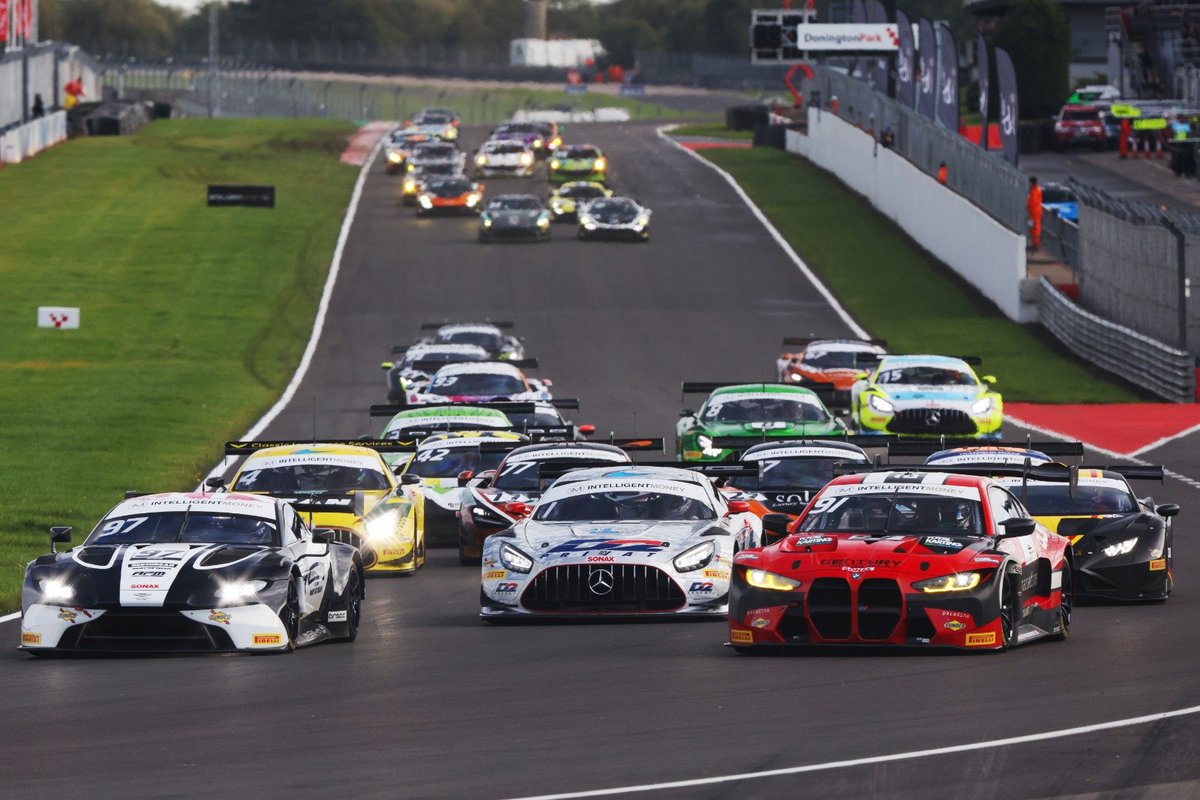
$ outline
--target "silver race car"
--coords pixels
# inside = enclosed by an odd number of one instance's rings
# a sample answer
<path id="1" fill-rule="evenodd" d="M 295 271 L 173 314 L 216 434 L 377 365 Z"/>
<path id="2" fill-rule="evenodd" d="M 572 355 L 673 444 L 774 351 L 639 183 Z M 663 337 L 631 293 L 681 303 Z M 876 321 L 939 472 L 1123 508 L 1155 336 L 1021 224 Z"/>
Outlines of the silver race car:
<path id="1" fill-rule="evenodd" d="M 579 208 L 577 213 L 578 219 L 577 238 L 581 240 L 605 238 L 618 238 L 648 241 L 650 234 L 649 228 L 651 211 L 628 197 L 609 197 L 594 200 Z"/>
<path id="2" fill-rule="evenodd" d="M 481 618 L 487 621 L 509 618 L 570 615 L 617 616 L 677 615 L 721 618 L 727 610 L 732 555 L 740 549 L 759 546 L 762 525 L 746 502 L 727 502 L 706 476 L 682 468 L 632 465 L 573 470 L 551 484 L 532 510 L 517 503 L 507 503 L 504 510 L 520 520 L 511 529 L 490 535 L 483 546 L 481 585 Z"/>

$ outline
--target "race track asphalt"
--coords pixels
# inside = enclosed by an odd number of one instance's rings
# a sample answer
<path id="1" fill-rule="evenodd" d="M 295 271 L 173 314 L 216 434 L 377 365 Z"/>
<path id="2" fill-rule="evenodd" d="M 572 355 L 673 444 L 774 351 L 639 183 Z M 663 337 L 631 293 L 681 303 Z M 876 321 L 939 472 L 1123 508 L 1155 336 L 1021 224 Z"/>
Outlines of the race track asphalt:
<path id="1" fill-rule="evenodd" d="M 1070 641 L 1031 645 L 1002 655 L 852 652 L 743 658 L 723 647 L 726 627 L 718 622 L 486 626 L 478 621 L 478 569 L 459 567 L 453 551 L 433 551 L 427 567 L 414 577 L 370 580 L 363 628 L 356 643 L 315 646 L 292 655 L 36 660 L 8 648 L 0 652 L 2 786 L 9 797 L 246 797 L 506 798 L 754 772 L 927 749 L 1061 729 L 1200 705 L 1199 558 L 1190 528 L 1200 491 L 1170 479 L 1152 493 L 1185 505 L 1177 524 L 1177 591 L 1166 605 L 1078 608 Z M 379 363 L 392 346 L 415 338 L 422 320 L 512 319 L 558 394 L 582 399 L 576 419 L 622 435 L 672 436 L 682 380 L 768 379 L 782 335 L 843 334 L 845 328 L 722 179 L 642 126 L 572 126 L 572 139 L 591 138 L 611 156 L 616 186 L 654 208 L 651 243 L 577 243 L 563 225 L 546 245 L 479 245 L 475 219 L 419 219 L 396 203 L 398 182 L 377 168 L 369 179 L 312 371 L 266 437 L 310 437 L 335 437 L 379 432 L 365 409 L 386 396 Z M 1194 797 L 1200 776 L 1200 725 L 1194 715 L 1055 740 L 632 795 L 659 798 L 897 798 Z M 491 180 L 491 194 L 514 185 L 545 191 L 542 181 Z M 1195 457 L 1178 447 L 1181 473 L 1200 477 Z M 14 622 L 0 628 L 14 642 Z"/>

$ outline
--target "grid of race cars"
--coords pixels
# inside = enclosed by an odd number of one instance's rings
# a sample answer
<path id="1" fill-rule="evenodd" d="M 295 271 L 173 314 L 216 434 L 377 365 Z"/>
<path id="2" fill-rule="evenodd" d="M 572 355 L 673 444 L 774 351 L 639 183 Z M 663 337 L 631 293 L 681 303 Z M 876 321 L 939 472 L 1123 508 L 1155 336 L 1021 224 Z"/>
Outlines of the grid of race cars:
<path id="1" fill-rule="evenodd" d="M 414 574 L 424 567 L 428 547 L 455 547 L 461 564 L 480 569 L 480 618 L 490 623 L 539 619 L 700 617 L 725 620 L 727 644 L 739 652 L 818 646 L 933 647 L 997 651 L 1042 638 L 1067 639 L 1076 601 L 1163 602 L 1173 590 L 1173 520 L 1180 508 L 1135 494 L 1131 482 L 1163 480 L 1161 467 L 1083 464 L 1079 443 L 999 441 L 1004 409 L 994 376 L 976 374 L 974 357 L 890 353 L 882 340 L 787 338 L 775 362 L 775 382 L 684 382 L 680 394 L 705 396 L 699 407 L 680 412 L 673 460 L 664 460 L 665 438 L 597 436 L 594 427 L 571 420 L 580 400 L 557 396 L 554 381 L 529 375 L 539 367 L 510 321 L 425 322 L 418 340 L 396 345 L 382 366 L 387 402 L 363 411 L 386 421 L 375 439 L 318 442 L 228 441 L 229 479 L 211 479 L 200 491 L 127 496 L 100 520 L 78 548 L 55 552 L 72 538 L 69 528 L 51 529 L 51 552 L 29 563 L 22 593 L 21 649 L 35 655 L 142 651 L 288 651 L 310 643 L 357 638 L 369 576 Z M 585 215 L 610 191 L 592 180 L 608 167 L 580 161 L 554 125 L 502 125 L 473 158 L 477 168 L 528 174 L 539 157 L 598 188 L 596 199 L 561 194 L 553 213 Z M 389 172 L 421 159 L 420 135 L 438 145 L 456 140 L 457 119 L 446 109 L 424 112 L 390 140 L 398 147 L 413 145 L 399 162 L 388 152 Z M 441 177 L 412 169 L 421 184 L 417 204 L 429 212 Z"/>

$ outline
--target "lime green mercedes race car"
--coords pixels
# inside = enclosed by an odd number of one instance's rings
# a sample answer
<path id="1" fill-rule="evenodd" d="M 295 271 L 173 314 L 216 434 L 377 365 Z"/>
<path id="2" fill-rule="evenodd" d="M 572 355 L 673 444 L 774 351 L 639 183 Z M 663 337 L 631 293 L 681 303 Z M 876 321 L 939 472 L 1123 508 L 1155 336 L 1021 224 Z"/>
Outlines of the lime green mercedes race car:
<path id="1" fill-rule="evenodd" d="M 816 390 L 800 386 L 767 383 L 723 384 L 685 382 L 682 386 L 683 394 L 711 393 L 699 410 L 684 409 L 677 425 L 677 457 L 683 461 L 723 461 L 735 456 L 757 440 L 836 435 L 846 431 L 844 424 L 830 412 Z"/>
<path id="2" fill-rule="evenodd" d="M 575 181 L 586 181 L 602 183 L 606 181 L 608 164 L 600 149 L 593 145 L 580 144 L 564 146 L 553 153 L 548 164 L 550 182 L 555 185 Z"/>
<path id="3" fill-rule="evenodd" d="M 882 356 L 869 372 L 863 372 L 850 389 L 851 416 L 855 427 L 863 434 L 897 434 L 907 436 L 948 436 L 998 440 L 1003 424 L 1003 403 L 1001 395 L 991 387 L 997 379 L 989 375 L 978 377 L 970 364 L 980 364 L 978 357 L 952 357 L 928 355 Z"/>

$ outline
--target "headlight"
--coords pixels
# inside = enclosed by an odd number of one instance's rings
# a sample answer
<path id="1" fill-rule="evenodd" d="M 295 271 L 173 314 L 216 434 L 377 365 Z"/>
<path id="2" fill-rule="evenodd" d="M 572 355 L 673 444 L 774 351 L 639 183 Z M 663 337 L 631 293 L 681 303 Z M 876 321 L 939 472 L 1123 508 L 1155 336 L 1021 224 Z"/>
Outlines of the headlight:
<path id="1" fill-rule="evenodd" d="M 593 165 L 593 170 L 598 172 L 606 170 L 606 162 L 604 158 L 596 158 Z"/>
<path id="2" fill-rule="evenodd" d="M 479 521 L 499 525 L 506 525 L 510 522 L 491 509 L 481 506 L 473 506 L 471 509 L 472 516 Z"/>
<path id="3" fill-rule="evenodd" d="M 419 202 L 422 207 L 426 209 L 432 208 L 432 203 L 430 199 L 427 195 L 421 195 L 419 198 Z"/>
<path id="4" fill-rule="evenodd" d="M 868 404 L 871 409 L 879 413 L 889 414 L 894 412 L 894 407 L 887 399 L 875 394 L 870 394 L 868 397 Z"/>
<path id="5" fill-rule="evenodd" d="M 989 412 L 992 408 L 994 403 L 993 398 L 989 396 L 986 396 L 979 399 L 972 404 L 971 409 L 971 413 L 975 415 L 981 415 Z"/>
<path id="6" fill-rule="evenodd" d="M 443 138 L 448 139 L 455 139 L 457 136 L 457 130 L 453 127 L 448 127 L 443 133 Z"/>
<path id="7" fill-rule="evenodd" d="M 528 166 L 532 164 L 534 159 L 533 155 L 529 153 L 522 153 L 519 157 L 519 163 L 523 166 Z"/>
<path id="8" fill-rule="evenodd" d="M 467 202 L 467 207 L 474 207 L 478 203 L 480 199 L 480 195 L 477 193 L 473 193 L 468 195 Z"/>
<path id="9" fill-rule="evenodd" d="M 237 601 L 254 595 L 265 588 L 269 583 L 265 580 L 253 580 L 253 581 L 225 584 L 221 586 L 218 593 L 221 600 L 228 601 Z"/>
<path id="10" fill-rule="evenodd" d="M 634 224 L 635 229 L 639 230 L 639 231 L 644 229 L 648 223 L 649 219 L 647 215 L 641 214 L 635 219 Z"/>
<path id="11" fill-rule="evenodd" d="M 365 526 L 368 540 L 373 543 L 383 539 L 389 538 L 394 535 L 396 527 L 397 515 L 395 512 L 387 512 L 374 517 L 368 520 Z"/>
<path id="12" fill-rule="evenodd" d="M 514 546 L 506 542 L 501 546 L 500 553 L 500 559 L 503 565 L 508 569 L 515 572 L 524 573 L 530 573 L 534 563 L 532 559 Z"/>
<path id="13" fill-rule="evenodd" d="M 537 139 L 532 143 L 533 149 L 541 149 L 544 145 L 543 139 Z"/>
<path id="14" fill-rule="evenodd" d="M 397 152 L 389 152 L 387 156 L 389 162 L 394 163 L 399 163 L 403 161 L 403 157 L 401 153 Z"/>
<path id="15" fill-rule="evenodd" d="M 597 226 L 594 220 L 590 215 L 580 213 L 579 220 L 586 230 L 595 230 Z"/>
<path id="16" fill-rule="evenodd" d="M 953 574 L 931 579 L 915 582 L 913 588 L 926 593 L 939 593 L 973 590 L 982 580 L 983 574 L 979 572 L 966 572 Z"/>
<path id="17" fill-rule="evenodd" d="M 561 166 L 561 162 L 557 159 L 552 159 L 549 164 L 550 170 L 558 170 Z"/>
<path id="18" fill-rule="evenodd" d="M 1136 545 L 1138 540 L 1134 537 L 1103 548 L 1102 552 L 1105 556 L 1110 558 L 1126 554 L 1132 551 Z"/>
<path id="19" fill-rule="evenodd" d="M 697 443 L 705 456 L 715 458 L 721 454 L 722 449 L 713 447 L 713 442 L 712 438 L 706 435 L 697 435 Z"/>
<path id="20" fill-rule="evenodd" d="M 484 155 L 478 155 L 475 159 L 475 163 L 480 166 L 485 166 L 488 162 L 488 158 Z"/>
<path id="21" fill-rule="evenodd" d="M 674 558 L 672 562 L 678 572 L 686 572 L 696 570 L 710 563 L 715 553 L 715 546 L 712 541 L 708 541 L 690 548 Z"/>
<path id="22" fill-rule="evenodd" d="M 404 183 L 403 188 L 404 192 L 410 194 L 416 192 L 416 182 L 408 178 Z"/>
<path id="23" fill-rule="evenodd" d="M 492 227 L 492 220 L 488 217 L 484 217 L 482 220 L 483 227 L 488 228 Z"/>
<path id="24" fill-rule="evenodd" d="M 52 601 L 66 601 L 74 598 L 74 591 L 72 587 L 60 579 L 45 579 L 40 582 L 39 587 L 44 600 Z"/>
<path id="25" fill-rule="evenodd" d="M 760 569 L 748 569 L 745 574 L 746 580 L 752 587 L 777 591 L 793 591 L 801 587 L 800 581 Z"/>
<path id="26" fill-rule="evenodd" d="M 547 228 L 551 225 L 551 221 L 548 213 L 544 213 L 539 216 L 537 222 L 538 227 L 543 228 Z"/>
<path id="27" fill-rule="evenodd" d="M 407 171 L 410 172 L 414 171 L 415 167 L 411 162 L 407 165 Z"/>

